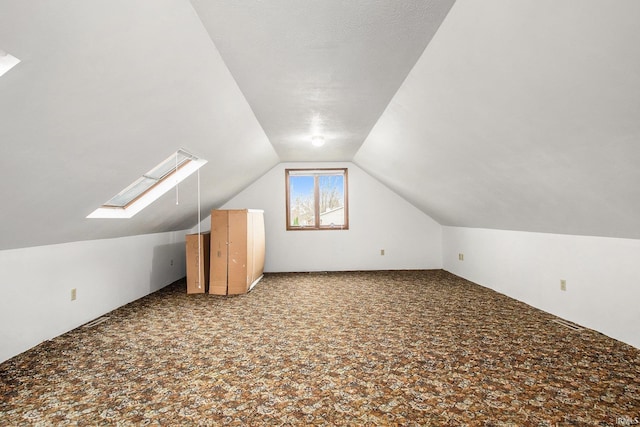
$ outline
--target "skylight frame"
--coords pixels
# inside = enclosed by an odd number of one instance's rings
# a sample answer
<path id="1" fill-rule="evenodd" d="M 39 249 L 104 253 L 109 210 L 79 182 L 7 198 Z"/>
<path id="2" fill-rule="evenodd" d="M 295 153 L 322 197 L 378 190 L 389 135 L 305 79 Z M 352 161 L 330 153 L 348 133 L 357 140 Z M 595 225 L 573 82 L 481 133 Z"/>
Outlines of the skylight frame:
<path id="1" fill-rule="evenodd" d="M 181 182 L 208 162 L 199 158 L 183 149 L 179 149 L 166 159 L 138 178 L 131 184 L 114 196 L 93 212 L 86 217 L 88 218 L 131 218 Z M 127 194 L 141 182 L 146 181 L 151 185 L 142 186 L 140 190 L 129 195 Z M 118 198 L 125 199 L 121 202 L 115 202 Z M 176 163 L 180 156 L 183 157 Z M 158 174 L 158 170 L 163 172 Z"/>
<path id="2" fill-rule="evenodd" d="M 121 208 L 125 209 L 164 180 L 169 178 L 180 169 L 190 162 L 193 158 L 198 159 L 182 150 L 178 150 L 174 154 L 140 177 L 131 184 L 102 205 L 103 208 Z M 139 191 L 132 191 L 142 183 L 149 184 Z M 122 203 L 111 202 L 122 198 L 126 201 Z M 181 154 L 183 155 L 182 160 L 175 161 L 174 159 Z M 159 170 L 164 171 L 160 174 L 153 173 Z"/>

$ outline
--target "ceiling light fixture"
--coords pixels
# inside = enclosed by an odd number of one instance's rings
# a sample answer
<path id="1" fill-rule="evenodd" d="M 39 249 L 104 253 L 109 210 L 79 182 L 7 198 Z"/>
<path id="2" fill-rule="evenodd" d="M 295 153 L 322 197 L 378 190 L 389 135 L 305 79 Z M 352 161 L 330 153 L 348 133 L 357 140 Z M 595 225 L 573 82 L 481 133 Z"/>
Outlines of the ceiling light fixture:
<path id="1" fill-rule="evenodd" d="M 324 137 L 319 135 L 316 135 L 311 138 L 312 145 L 319 147 L 324 145 L 325 141 Z"/>
<path id="2" fill-rule="evenodd" d="M 0 49 L 0 76 L 1 76 L 12 68 L 20 62 L 20 60 Z"/>

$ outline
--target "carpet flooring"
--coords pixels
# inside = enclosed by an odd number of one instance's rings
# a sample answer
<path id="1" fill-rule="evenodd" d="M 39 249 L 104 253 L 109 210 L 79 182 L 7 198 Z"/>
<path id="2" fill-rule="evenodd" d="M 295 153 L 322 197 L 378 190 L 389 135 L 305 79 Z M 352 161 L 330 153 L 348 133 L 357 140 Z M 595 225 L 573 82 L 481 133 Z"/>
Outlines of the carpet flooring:
<path id="1" fill-rule="evenodd" d="M 573 330 L 554 322 L 554 316 L 443 271 L 423 271 L 269 274 L 246 296 L 187 295 L 185 282 L 179 282 L 107 314 L 108 320 L 91 328 L 78 328 L 0 364 L 0 425 L 355 425 L 460 426 L 611 426 L 638 424 L 640 416 L 640 350 L 588 329 Z"/>

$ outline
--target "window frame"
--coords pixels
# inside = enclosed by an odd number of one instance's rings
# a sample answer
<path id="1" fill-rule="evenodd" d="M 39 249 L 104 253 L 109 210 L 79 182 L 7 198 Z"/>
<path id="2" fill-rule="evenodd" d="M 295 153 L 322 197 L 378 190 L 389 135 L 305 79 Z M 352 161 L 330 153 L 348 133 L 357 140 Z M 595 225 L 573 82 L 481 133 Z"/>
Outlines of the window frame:
<path id="1" fill-rule="evenodd" d="M 198 160 L 196 157 L 187 157 L 176 167 L 169 170 L 164 174 L 157 178 L 149 176 L 150 172 L 162 166 L 172 159 L 180 150 L 150 171 L 144 174 L 123 190 L 103 204 L 100 208 L 111 209 L 128 209 L 140 199 L 145 196 L 162 183 L 172 178 L 184 167 L 188 166 L 191 161 Z M 155 181 L 145 189 L 136 193 L 134 197 L 130 198 L 126 203 L 109 203 L 114 199 L 127 193 L 132 188 L 139 184 L 137 183 L 145 179 Z"/>
<path id="2" fill-rule="evenodd" d="M 137 214 L 202 167 L 208 161 L 195 156 L 181 148 L 125 188 L 87 216 L 88 219 L 129 219 Z M 155 181 L 152 185 L 135 193 L 131 193 L 132 198 L 123 197 L 123 202 L 117 202 L 113 200 L 125 195 L 143 179 Z M 157 173 L 163 171 L 162 175 Z M 184 158 L 179 160 L 180 156 Z"/>
<path id="3" fill-rule="evenodd" d="M 348 187 L 348 168 L 286 168 L 285 173 L 286 230 L 291 231 L 349 230 Z M 332 171 L 340 172 L 335 174 L 343 177 L 344 218 L 344 224 L 339 226 L 320 225 L 319 186 L 319 176 L 332 175 L 326 172 Z M 314 177 L 314 206 L 315 226 L 295 226 L 291 225 L 290 210 L 291 206 L 290 199 L 290 177 L 292 171 L 295 175 L 306 175 Z M 307 175 L 300 172 L 309 172 Z"/>

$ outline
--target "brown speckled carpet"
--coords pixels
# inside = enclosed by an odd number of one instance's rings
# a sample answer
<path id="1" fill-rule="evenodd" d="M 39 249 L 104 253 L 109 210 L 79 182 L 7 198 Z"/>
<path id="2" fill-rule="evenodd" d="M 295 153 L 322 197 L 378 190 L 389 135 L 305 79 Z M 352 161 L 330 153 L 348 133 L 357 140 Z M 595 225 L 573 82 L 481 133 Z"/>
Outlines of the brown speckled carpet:
<path id="1" fill-rule="evenodd" d="M 402 425 L 443 426 L 607 426 L 634 425 L 640 417 L 640 350 L 589 330 L 574 331 L 553 322 L 551 315 L 442 271 L 402 271 L 313 274 L 267 274 L 250 294 L 233 297 L 187 295 L 182 281 L 108 314 L 109 320 L 93 328 L 79 328 L 0 364 L 0 425 Z"/>

